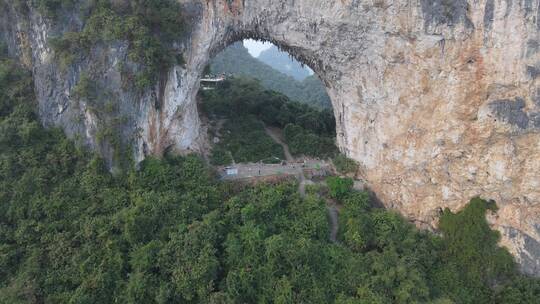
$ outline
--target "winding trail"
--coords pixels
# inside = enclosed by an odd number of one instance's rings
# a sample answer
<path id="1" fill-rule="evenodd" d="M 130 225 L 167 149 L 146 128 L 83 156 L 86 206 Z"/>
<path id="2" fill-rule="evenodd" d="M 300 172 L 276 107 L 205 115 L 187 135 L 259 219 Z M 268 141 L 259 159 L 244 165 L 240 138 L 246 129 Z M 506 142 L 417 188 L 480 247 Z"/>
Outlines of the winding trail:
<path id="1" fill-rule="evenodd" d="M 287 162 L 291 163 L 296 162 L 290 151 L 288 146 L 283 139 L 281 130 L 276 128 L 265 126 L 265 131 L 277 144 L 281 145 L 284 151 L 285 159 L 286 157 Z M 302 170 L 301 170 L 299 174 L 299 188 L 298 190 L 302 197 L 305 197 L 306 195 L 305 187 L 306 179 Z"/>
<path id="2" fill-rule="evenodd" d="M 327 202 L 327 208 L 329 220 L 330 227 L 330 231 L 329 238 L 332 243 L 337 243 L 337 238 L 339 227 L 339 211 L 336 207 L 334 203 Z M 288 145 L 284 142 L 281 130 L 274 128 L 265 126 L 265 131 L 276 143 L 280 144 L 283 148 L 284 152 L 287 162 L 291 163 L 296 161 L 290 152 Z M 313 184 L 312 181 L 305 178 L 303 171 L 300 171 L 299 178 L 299 186 L 298 190 L 302 198 L 306 198 L 306 189 L 305 191 L 306 184 Z"/>
<path id="3" fill-rule="evenodd" d="M 337 238 L 339 227 L 338 216 L 339 218 L 339 212 L 335 205 L 332 205 L 327 207 L 329 219 L 330 221 L 330 235 L 329 237 L 331 242 L 336 243 L 337 243 Z"/>
<path id="4" fill-rule="evenodd" d="M 283 147 L 285 157 L 288 163 L 289 162 L 294 162 L 295 160 L 291 153 L 290 152 L 288 145 L 284 142 L 282 135 L 281 130 L 277 129 L 277 128 L 265 126 L 265 131 L 275 142 Z"/>

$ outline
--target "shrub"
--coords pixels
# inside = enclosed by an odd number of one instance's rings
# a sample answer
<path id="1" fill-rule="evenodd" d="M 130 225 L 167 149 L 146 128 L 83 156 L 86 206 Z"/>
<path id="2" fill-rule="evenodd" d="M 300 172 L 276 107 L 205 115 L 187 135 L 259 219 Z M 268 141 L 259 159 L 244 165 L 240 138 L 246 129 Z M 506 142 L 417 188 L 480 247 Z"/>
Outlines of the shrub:
<path id="1" fill-rule="evenodd" d="M 499 232 L 491 230 L 485 216 L 486 211 L 496 211 L 497 207 L 494 202 L 474 197 L 464 209 L 454 214 L 449 209 L 445 209 L 440 219 L 439 228 L 443 234 L 445 245 L 442 254 L 442 266 L 437 275 L 440 288 L 446 290 L 449 296 L 456 301 L 460 300 L 468 303 L 491 303 L 491 286 L 505 283 L 505 279 L 515 273 L 516 266 L 510 254 L 504 249 L 498 246 L 500 237 Z"/>
<path id="2" fill-rule="evenodd" d="M 335 167 L 338 172 L 342 174 L 352 174 L 357 172 L 358 170 L 358 164 L 353 160 L 349 158 L 348 158 L 342 154 L 337 154 L 332 160 Z"/>
<path id="3" fill-rule="evenodd" d="M 74 7 L 75 0 L 37 0 L 37 7 L 41 14 L 49 18 L 55 19 L 59 17 L 59 14 L 62 9 L 68 9 Z"/>
<path id="4" fill-rule="evenodd" d="M 90 103 L 94 105 L 97 101 L 98 97 L 98 89 L 97 85 L 88 75 L 83 73 L 80 78 L 78 82 L 75 86 L 73 90 L 73 96 L 78 99 L 83 99 Z"/>
<path id="5" fill-rule="evenodd" d="M 349 194 L 353 187 L 354 181 L 350 178 L 332 177 L 325 179 L 329 189 L 329 196 L 340 201 L 344 198 Z"/>
<path id="6" fill-rule="evenodd" d="M 231 157 L 230 152 L 223 147 L 219 146 L 213 148 L 210 161 L 212 165 L 217 165 L 215 166 L 223 165 L 227 165 L 232 164 L 232 160 L 233 161 Z"/>

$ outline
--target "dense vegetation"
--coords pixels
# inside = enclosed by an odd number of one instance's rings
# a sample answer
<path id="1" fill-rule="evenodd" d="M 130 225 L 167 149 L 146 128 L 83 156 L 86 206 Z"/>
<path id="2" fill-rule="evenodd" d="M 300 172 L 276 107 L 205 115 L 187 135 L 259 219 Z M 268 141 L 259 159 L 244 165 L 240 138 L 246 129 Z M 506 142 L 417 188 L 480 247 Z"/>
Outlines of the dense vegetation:
<path id="1" fill-rule="evenodd" d="M 343 178 L 334 176 L 332 177 L 327 177 L 326 181 L 328 189 L 328 193 L 329 197 L 335 199 L 339 201 L 343 200 L 351 191 L 353 187 L 354 183 L 353 179 L 349 178 Z"/>
<path id="2" fill-rule="evenodd" d="M 297 101 L 321 108 L 331 108 L 331 103 L 324 84 L 314 75 L 308 77 L 302 81 L 297 80 L 276 70 L 268 65 L 251 56 L 246 48 L 240 43 L 236 43 L 227 48 L 215 57 L 211 62 L 211 72 L 218 74 L 222 73 L 258 79 L 260 80 L 263 87 L 267 89 L 282 93 L 291 99 Z"/>
<path id="3" fill-rule="evenodd" d="M 291 153 L 296 156 L 303 155 L 314 157 L 326 158 L 331 157 L 337 153 L 337 149 L 335 145 L 335 138 L 336 137 L 318 134 L 309 129 L 296 124 L 290 123 L 285 126 L 284 131 L 284 135 L 289 147 Z"/>
<path id="4" fill-rule="evenodd" d="M 434 303 L 536 303 L 540 294 L 540 281 L 522 277 L 516 273 L 515 264 L 507 251 L 497 246 L 500 234 L 491 230 L 485 218 L 485 212 L 493 209 L 493 204 L 477 198 L 473 199 L 465 209 L 455 214 L 446 209 L 441 216 L 441 229 L 442 238 L 416 231 L 396 214 L 387 211 L 370 209 L 365 199 L 366 193 L 352 193 L 342 199 L 345 207 L 340 217 L 340 236 L 347 248 L 362 255 L 369 266 L 367 271 L 357 270 L 363 278 L 350 278 L 358 280 L 356 298 L 363 299 L 357 303 L 393 303 L 427 302 L 431 299 L 438 298 Z"/>
<path id="5" fill-rule="evenodd" d="M 357 172 L 358 170 L 358 164 L 353 160 L 341 154 L 337 154 L 332 160 L 333 163 L 337 171 L 342 174 L 353 174 Z"/>
<path id="6" fill-rule="evenodd" d="M 220 132 L 222 136 L 220 143 L 216 145 L 212 152 L 211 162 L 215 165 L 226 165 L 231 164 L 233 160 L 238 163 L 255 162 L 261 161 L 268 162 L 275 162 L 284 159 L 283 148 L 272 140 L 265 132 L 263 124 L 253 116 L 245 116 L 240 119 L 228 119 L 224 124 Z"/>
<path id="7" fill-rule="evenodd" d="M 321 197 L 325 191 L 311 191 L 303 200 L 293 183 L 240 188 L 231 184 L 218 183 L 203 163 L 196 157 L 167 157 L 163 160 L 146 159 L 137 170 L 130 170 L 119 176 L 113 176 L 104 167 L 100 159 L 78 148 L 58 130 L 42 128 L 36 118 L 30 75 L 20 69 L 10 60 L 0 58 L 0 303 L 23 303 L 472 303 L 536 303 L 540 295 L 540 281 L 518 275 L 512 257 L 497 245 L 499 234 L 490 230 L 484 215 L 487 210 L 495 210 L 494 204 L 476 198 L 461 212 L 444 211 L 441 218 L 441 237 L 418 231 L 397 214 L 370 206 L 367 194 L 350 190 L 350 180 L 336 180 L 329 185 L 332 196 L 343 204 L 340 219 L 339 244 L 329 242 L 325 203 Z"/>
<path id="8" fill-rule="evenodd" d="M 297 156 L 302 155 L 317 157 L 327 157 L 335 155 L 337 149 L 334 143 L 335 133 L 335 120 L 331 109 L 319 109 L 305 104 L 292 101 L 282 94 L 264 89 L 258 80 L 243 78 L 234 78 L 226 81 L 215 90 L 202 92 L 203 109 L 210 117 L 227 119 L 231 126 L 238 126 L 233 129 L 243 132 L 232 137 L 239 138 L 243 136 L 244 140 L 235 140 L 232 145 L 241 142 L 246 145 L 254 145 L 249 142 L 250 137 L 254 139 L 259 136 L 265 136 L 257 125 L 243 130 L 240 121 L 245 120 L 252 121 L 254 116 L 267 125 L 284 129 L 284 135 L 293 155 Z M 242 158 L 255 159 L 262 156 L 266 157 L 275 156 L 274 150 L 268 151 L 264 156 L 262 147 L 256 155 L 246 155 Z M 248 135 L 251 132 L 257 132 L 257 134 Z M 224 142 L 221 147 L 229 143 Z M 253 147 L 247 149 L 254 151 Z M 233 131 L 229 126 L 229 131 Z"/>
<path id="9" fill-rule="evenodd" d="M 68 32 L 59 37 L 54 37 L 49 41 L 55 51 L 61 65 L 65 68 L 91 51 L 93 46 L 100 44 L 108 44 L 115 41 L 127 41 L 129 46 L 128 58 L 139 65 L 137 73 L 128 70 L 128 65 L 124 63 L 123 73 L 125 77 L 132 78 L 137 88 L 143 88 L 154 84 L 162 71 L 174 63 L 181 63 L 183 59 L 173 48 L 173 42 L 178 40 L 183 32 L 183 20 L 179 3 L 174 0 L 148 0 L 120 1 L 98 0 L 79 3 L 73 0 L 38 0 L 38 6 L 47 17 L 58 18 L 67 10 L 77 4 L 84 23 L 82 30 L 75 32 Z"/>

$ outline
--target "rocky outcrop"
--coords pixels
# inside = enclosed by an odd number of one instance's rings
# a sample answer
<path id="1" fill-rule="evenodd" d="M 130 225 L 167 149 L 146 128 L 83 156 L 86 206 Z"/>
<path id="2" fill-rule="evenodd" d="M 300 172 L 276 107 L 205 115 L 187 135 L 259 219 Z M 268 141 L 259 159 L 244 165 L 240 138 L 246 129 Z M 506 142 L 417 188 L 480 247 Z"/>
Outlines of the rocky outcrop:
<path id="1" fill-rule="evenodd" d="M 61 72 L 54 61 L 46 39 L 52 35 L 80 25 L 75 17 L 66 19 L 72 24 L 52 25 L 31 9 L 26 20 L 13 11 L 9 14 L 10 22 L 2 21 L 12 53 L 16 53 L 33 69 L 42 118 L 46 125 L 61 125 L 69 134 L 83 138 L 86 143 L 99 149 L 95 134 L 99 124 L 82 102 L 77 103 L 72 96 L 73 89 L 85 69 L 102 76 L 102 83 L 118 100 L 117 115 L 126 115 L 126 121 L 121 128 L 125 138 L 131 138 L 135 158 L 139 160 L 148 154 L 160 154 L 169 147 L 178 151 L 197 150 L 200 145 L 199 123 L 195 100 L 200 74 L 210 58 L 229 44 L 244 38 L 268 39 L 313 69 L 325 83 L 335 111 L 340 149 L 361 164 L 361 175 L 385 205 L 397 209 L 420 225 L 436 227 L 439 208 L 460 209 L 473 195 L 496 200 L 500 210 L 488 218 L 503 235 L 503 242 L 517 258 L 526 273 L 540 275 L 540 36 L 540 4 L 538 0 L 375 0 L 371 1 L 353 0 L 181 0 L 192 33 L 178 45 L 187 63 L 164 72 L 167 79 L 146 92 L 136 94 L 121 85 L 118 63 L 125 57 L 125 47 L 121 44 L 96 48 L 84 62 Z"/>

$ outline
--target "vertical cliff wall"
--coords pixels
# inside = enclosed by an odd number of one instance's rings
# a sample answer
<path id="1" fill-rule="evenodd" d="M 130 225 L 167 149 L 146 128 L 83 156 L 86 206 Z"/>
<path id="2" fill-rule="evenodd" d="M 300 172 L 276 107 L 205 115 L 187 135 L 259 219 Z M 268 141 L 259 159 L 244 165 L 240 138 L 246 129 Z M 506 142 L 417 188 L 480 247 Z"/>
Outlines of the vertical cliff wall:
<path id="1" fill-rule="evenodd" d="M 126 57 L 126 46 L 123 42 L 95 47 L 84 61 L 61 71 L 47 42 L 49 37 L 83 26 L 74 13 L 61 24 L 53 24 L 31 7 L 24 16 L 9 4 L 1 23 L 11 51 L 33 70 L 42 120 L 47 125 L 59 125 L 74 137 L 112 157 L 114 146 L 98 139 L 100 125 L 114 117 L 124 118 L 117 128 L 124 143 L 132 147 L 132 154 L 136 160 L 171 149 L 181 152 L 197 151 L 202 143 L 195 100 L 200 74 L 210 58 L 229 44 L 244 38 L 257 38 L 272 41 L 312 68 L 325 83 L 332 101 L 337 121 L 338 144 L 341 150 L 361 164 L 361 174 L 378 196 L 388 207 L 397 209 L 420 225 L 435 227 L 440 208 L 460 209 L 473 195 L 496 200 L 500 208 L 499 212 L 490 216 L 491 223 L 503 233 L 503 243 L 511 250 L 527 273 L 540 275 L 540 61 L 539 50 L 540 6 L 538 0 L 338 0 L 181 0 L 185 16 L 191 27 L 184 40 L 178 42 L 178 50 L 183 53 L 186 63 L 164 71 L 164 80 L 144 92 L 135 93 L 129 83 L 124 85 L 119 70 Z M 99 76 L 100 83 L 117 102 L 112 114 L 98 118 L 83 101 L 74 99 L 73 91 L 83 72 Z"/>

